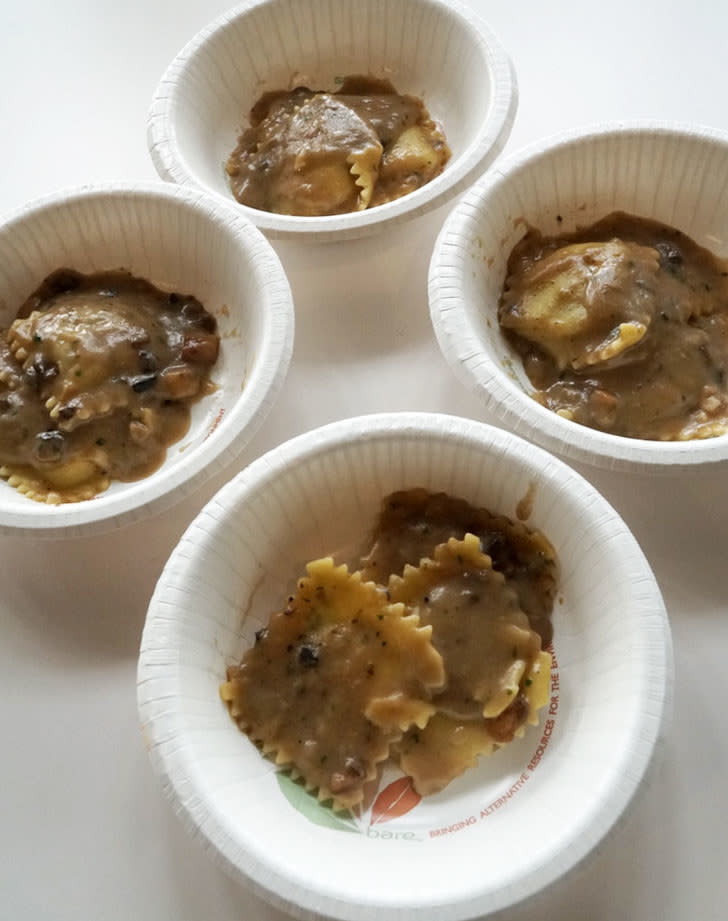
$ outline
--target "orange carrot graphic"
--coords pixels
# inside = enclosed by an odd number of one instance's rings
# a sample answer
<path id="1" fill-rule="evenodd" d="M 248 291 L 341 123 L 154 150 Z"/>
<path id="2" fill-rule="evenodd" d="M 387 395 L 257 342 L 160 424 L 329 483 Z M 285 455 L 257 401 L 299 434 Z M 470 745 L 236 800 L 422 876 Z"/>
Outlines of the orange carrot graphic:
<path id="1" fill-rule="evenodd" d="M 414 790 L 410 777 L 405 776 L 391 783 L 379 794 L 372 807 L 371 825 L 382 823 L 403 816 L 417 806 L 422 797 Z"/>

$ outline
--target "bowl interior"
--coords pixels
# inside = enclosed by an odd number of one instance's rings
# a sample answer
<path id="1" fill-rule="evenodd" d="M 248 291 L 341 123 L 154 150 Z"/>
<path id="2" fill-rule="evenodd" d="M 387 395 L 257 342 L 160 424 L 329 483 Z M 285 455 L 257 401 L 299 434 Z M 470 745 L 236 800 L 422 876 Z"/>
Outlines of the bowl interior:
<path id="1" fill-rule="evenodd" d="M 113 482 L 108 490 L 93 500 L 50 508 L 26 498 L 0 480 L 0 527 L 42 529 L 47 533 L 81 524 L 120 522 L 121 518 L 164 503 L 179 498 L 226 460 L 230 451 L 253 432 L 257 419 L 279 386 L 290 355 L 293 323 L 289 289 L 279 262 L 264 237 L 249 222 L 225 208 L 178 189 L 152 184 L 142 189 L 111 187 L 70 193 L 29 207 L 0 227 L 0 326 L 10 325 L 20 305 L 50 272 L 65 266 L 84 273 L 122 269 L 150 281 L 163 290 L 195 295 L 217 319 L 221 342 L 220 356 L 211 375 L 216 390 L 193 406 L 190 428 L 183 439 L 169 447 L 164 464 L 152 475 L 133 483 Z"/>
<path id="2" fill-rule="evenodd" d="M 669 633 L 660 595 L 645 559 L 624 524 L 590 486 L 560 462 L 505 432 L 450 417 L 400 414 L 340 422 L 290 442 L 253 464 L 215 497 L 186 534 L 165 569 L 149 608 L 139 666 L 139 710 L 152 759 L 185 822 L 206 840 L 217 859 L 276 903 L 341 918 L 368 918 L 378 908 L 408 919 L 434 906 L 443 919 L 467 917 L 516 902 L 571 868 L 609 830 L 641 780 L 659 731 L 669 680 Z M 515 518 L 518 501 L 532 495 L 531 522 L 554 542 L 564 570 L 555 617 L 555 652 L 551 703 L 539 726 L 412 809 L 390 809 L 396 775 L 385 773 L 372 805 L 352 819 L 334 815 L 275 769 L 234 725 L 217 693 L 227 665 L 235 663 L 274 610 L 281 607 L 308 559 L 334 554 L 337 561 L 355 560 L 387 492 L 416 485 L 449 492 Z M 463 846 L 479 858 L 463 861 Z"/>
<path id="3" fill-rule="evenodd" d="M 485 176 L 452 212 L 435 247 L 430 274 L 431 316 L 441 348 L 456 374 L 486 402 L 513 430 L 568 458 L 607 467 L 677 470 L 694 463 L 718 461 L 728 456 L 728 436 L 692 442 L 653 442 L 608 435 L 565 420 L 534 402 L 528 395 L 533 390 L 518 356 L 498 329 L 497 308 L 511 250 L 531 226 L 547 234 L 563 234 L 588 225 L 614 211 L 624 211 L 676 227 L 720 257 L 728 257 L 728 215 L 721 203 L 728 184 L 728 138 L 716 133 L 675 129 L 657 125 L 645 128 L 616 128 L 560 138 L 513 156 L 497 175 Z"/>
<path id="4" fill-rule="evenodd" d="M 337 220 L 362 224 L 395 211 L 416 208 L 423 200 L 436 197 L 478 166 L 485 169 L 484 156 L 494 157 L 504 142 L 513 119 L 515 88 L 508 60 L 485 26 L 456 4 L 449 6 L 436 0 L 397 0 L 393 3 L 363 0 L 273 0 L 241 6 L 220 18 L 187 45 L 168 70 L 157 91 L 149 117 L 149 147 L 159 174 L 180 183 L 194 183 L 233 201 L 224 167 L 248 118 L 251 107 L 263 92 L 302 85 L 334 91 L 343 76 L 360 73 L 389 78 L 398 91 L 422 97 L 431 115 L 443 125 L 453 156 L 445 171 L 431 183 L 401 200 L 364 214 L 337 216 Z M 313 230 L 328 219 L 293 219 L 239 206 L 262 228 L 282 231 L 288 227 Z"/>

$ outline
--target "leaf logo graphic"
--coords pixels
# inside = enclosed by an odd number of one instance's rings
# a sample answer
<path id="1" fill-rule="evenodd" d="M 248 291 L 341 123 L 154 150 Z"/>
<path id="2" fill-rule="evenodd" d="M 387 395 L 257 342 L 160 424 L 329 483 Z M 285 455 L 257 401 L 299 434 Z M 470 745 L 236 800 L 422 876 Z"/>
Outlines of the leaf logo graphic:
<path id="1" fill-rule="evenodd" d="M 410 777 L 405 776 L 389 784 L 377 797 L 372 807 L 371 821 L 372 825 L 386 822 L 402 816 L 409 812 L 417 806 L 422 798 L 414 789 Z"/>
<path id="2" fill-rule="evenodd" d="M 276 777 L 280 789 L 293 808 L 314 824 L 340 831 L 358 832 L 357 823 L 347 813 L 336 813 L 329 807 L 319 802 L 317 798 L 305 790 L 303 786 L 295 781 L 287 774 L 283 772 L 276 772 Z"/>

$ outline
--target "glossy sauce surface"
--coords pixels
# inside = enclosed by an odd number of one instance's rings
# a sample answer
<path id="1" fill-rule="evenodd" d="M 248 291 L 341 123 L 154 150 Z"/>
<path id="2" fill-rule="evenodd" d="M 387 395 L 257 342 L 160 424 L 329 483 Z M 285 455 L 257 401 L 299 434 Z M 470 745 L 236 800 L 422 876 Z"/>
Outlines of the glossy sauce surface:
<path id="1" fill-rule="evenodd" d="M 683 440 L 712 437 L 728 431 L 728 263 L 720 260 L 676 229 L 620 212 L 576 233 L 548 238 L 531 229 L 511 253 L 499 309 L 499 322 L 520 355 L 538 401 L 560 415 L 587 426 L 626 437 L 660 440 Z"/>
<path id="2" fill-rule="evenodd" d="M 215 318 L 193 297 L 165 293 L 146 281 L 118 271 L 85 276 L 65 268 L 50 275 L 25 302 L 10 327 L 0 333 L 0 473 L 30 498 L 52 503 L 86 500 L 106 489 L 111 479 L 130 481 L 149 475 L 163 462 L 168 446 L 181 438 L 189 426 L 189 405 L 210 390 L 209 372 L 217 359 L 219 347 Z"/>
<path id="3" fill-rule="evenodd" d="M 238 201 L 255 209 L 300 216 L 330 215 L 362 210 L 399 198 L 429 182 L 442 171 L 450 155 L 444 135 L 430 117 L 420 98 L 399 94 L 388 81 L 354 75 L 345 79 L 336 93 L 317 92 L 306 87 L 265 93 L 250 112 L 250 127 L 243 132 L 226 165 L 232 192 Z"/>
<path id="4" fill-rule="evenodd" d="M 452 537 L 462 539 L 468 532 L 479 538 L 482 551 L 491 558 L 494 570 L 503 574 L 508 584 L 516 593 L 520 607 L 527 614 L 531 628 L 540 635 L 544 648 L 550 644 L 553 634 L 551 615 L 557 587 L 558 567 L 554 548 L 542 533 L 510 518 L 473 505 L 460 498 L 419 488 L 394 492 L 383 501 L 376 527 L 371 537 L 371 545 L 362 561 L 363 577 L 386 585 L 391 575 L 401 575 L 406 565 L 419 566 L 422 560 L 431 556 L 438 545 L 445 543 Z"/>
<path id="5" fill-rule="evenodd" d="M 438 791 L 486 754 L 537 724 L 548 693 L 551 659 L 542 638 L 551 638 L 550 620 L 557 583 L 557 563 L 553 547 L 542 533 L 445 494 L 414 487 L 385 497 L 357 571 L 335 565 L 330 557 L 311 562 L 284 608 L 273 614 L 239 664 L 231 665 L 219 690 L 237 724 L 265 752 L 338 809 L 360 804 L 381 763 L 392 757 L 409 776 L 420 796 Z"/>

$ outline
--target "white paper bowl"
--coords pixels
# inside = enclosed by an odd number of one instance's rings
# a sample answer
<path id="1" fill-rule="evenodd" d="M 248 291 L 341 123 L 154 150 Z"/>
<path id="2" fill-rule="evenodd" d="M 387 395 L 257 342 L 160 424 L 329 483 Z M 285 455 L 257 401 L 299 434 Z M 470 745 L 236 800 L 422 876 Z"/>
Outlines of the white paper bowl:
<path id="1" fill-rule="evenodd" d="M 716 464 L 728 460 L 728 436 L 684 442 L 661 442 L 613 436 L 568 421 L 536 403 L 529 395 L 533 389 L 523 371 L 520 359 L 499 331 L 496 308 L 505 277 L 508 255 L 530 224 L 547 234 L 566 232 L 585 226 L 618 209 L 673 225 L 722 258 L 728 256 L 728 134 L 707 129 L 648 123 L 613 125 L 567 133 L 529 147 L 504 161 L 478 182 L 451 212 L 435 245 L 429 273 L 430 314 L 442 352 L 457 376 L 470 387 L 509 429 L 571 460 L 619 470 L 679 473 L 701 464 Z"/>
<path id="2" fill-rule="evenodd" d="M 177 183 L 196 186 L 234 202 L 224 167 L 252 106 L 264 91 L 291 87 L 303 83 L 317 89 L 336 89 L 335 78 L 358 73 L 389 77 L 399 92 L 409 92 L 423 98 L 431 115 L 442 123 L 453 155 L 442 174 L 421 189 L 396 201 L 361 213 L 321 217 L 298 217 L 272 214 L 236 204 L 243 213 L 270 236 L 325 241 L 361 236 L 426 212 L 449 201 L 489 165 L 502 148 L 510 132 L 517 105 L 516 82 L 509 59 L 487 26 L 461 3 L 426 0 L 252 0 L 220 16 L 185 46 L 168 68 L 157 89 L 148 118 L 148 146 L 159 176 Z"/>
<path id="3" fill-rule="evenodd" d="M 672 681 L 671 635 L 659 590 L 641 550 L 622 520 L 585 480 L 559 460 L 502 430 L 451 416 L 399 413 L 346 419 L 291 440 L 257 460 L 220 491 L 193 522 L 166 565 L 149 606 L 137 672 L 140 719 L 152 763 L 178 814 L 215 860 L 270 901 L 300 919 L 319 917 L 366 921 L 373 918 L 450 921 L 483 915 L 528 897 L 578 864 L 613 827 L 642 781 L 663 727 Z M 538 726 L 403 816 L 386 821 L 368 814 L 345 829 L 324 824 L 327 811 L 304 793 L 294 807 L 287 797 L 291 788 L 235 725 L 217 694 L 220 682 L 301 575 L 306 561 L 332 552 L 347 553 L 365 539 L 386 493 L 413 485 L 442 490 L 515 518 L 518 501 L 532 494 L 531 524 L 542 529 L 554 543 L 564 570 L 554 620 L 556 666 L 552 675 L 552 701 Z"/>
<path id="4" fill-rule="evenodd" d="M 267 240 L 250 222 L 221 202 L 207 200 L 197 192 L 157 183 L 100 185 L 64 192 L 31 204 L 9 216 L 0 226 L 0 327 L 8 327 L 27 296 L 53 271 L 64 266 L 85 273 L 123 268 L 165 290 L 195 295 L 216 318 L 221 339 L 220 356 L 210 376 L 217 390 L 194 405 L 189 431 L 182 440 L 170 446 L 164 463 L 155 473 L 134 483 L 113 482 L 108 490 L 92 500 L 53 506 L 31 501 L 0 479 L 0 533 L 46 537 L 86 535 L 112 529 L 163 511 L 199 487 L 207 478 L 233 460 L 258 427 L 282 386 L 292 351 L 294 320 L 290 288 L 278 259 Z"/>

